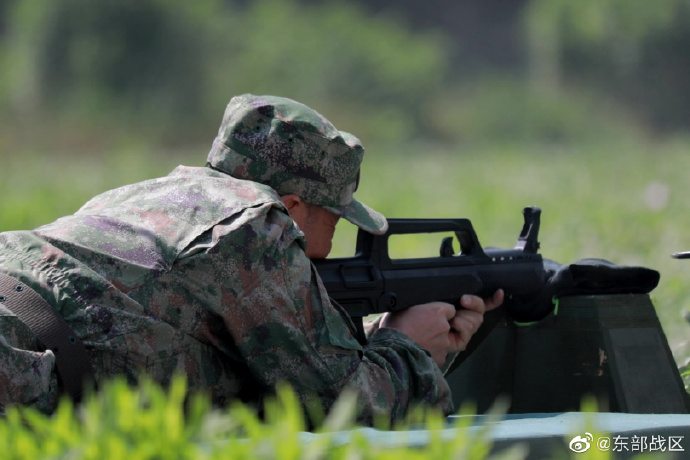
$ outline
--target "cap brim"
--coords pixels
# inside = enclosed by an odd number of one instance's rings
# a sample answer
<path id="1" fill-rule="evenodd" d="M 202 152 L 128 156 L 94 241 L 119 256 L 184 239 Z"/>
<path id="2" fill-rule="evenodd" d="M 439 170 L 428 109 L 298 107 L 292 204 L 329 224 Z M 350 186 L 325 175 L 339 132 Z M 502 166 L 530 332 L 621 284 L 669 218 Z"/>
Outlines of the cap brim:
<path id="1" fill-rule="evenodd" d="M 377 235 L 385 234 L 388 228 L 388 221 L 384 216 L 366 205 L 353 198 L 349 205 L 340 207 L 326 207 L 324 208 L 349 221 L 358 227 L 370 233 Z"/>

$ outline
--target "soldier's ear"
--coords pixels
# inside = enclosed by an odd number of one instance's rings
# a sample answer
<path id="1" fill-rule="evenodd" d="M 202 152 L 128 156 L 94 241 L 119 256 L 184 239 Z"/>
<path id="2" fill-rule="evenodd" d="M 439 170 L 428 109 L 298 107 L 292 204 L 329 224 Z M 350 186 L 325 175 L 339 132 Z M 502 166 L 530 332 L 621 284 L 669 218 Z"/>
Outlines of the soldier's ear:
<path id="1" fill-rule="evenodd" d="M 288 211 L 292 210 L 295 206 L 299 206 L 302 202 L 301 198 L 297 195 L 293 194 L 289 194 L 291 195 L 287 195 L 281 196 L 281 200 L 288 210 Z"/>

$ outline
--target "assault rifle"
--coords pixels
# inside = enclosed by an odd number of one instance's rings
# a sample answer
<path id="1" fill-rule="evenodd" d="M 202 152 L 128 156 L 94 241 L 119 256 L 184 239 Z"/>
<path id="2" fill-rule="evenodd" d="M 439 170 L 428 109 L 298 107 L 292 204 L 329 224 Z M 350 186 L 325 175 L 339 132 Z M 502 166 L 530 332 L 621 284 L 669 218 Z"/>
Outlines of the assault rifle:
<path id="1" fill-rule="evenodd" d="M 500 287 L 506 294 L 504 302 L 505 309 L 518 321 L 539 320 L 549 312 L 536 304 L 547 278 L 542 257 L 538 252 L 539 246 L 538 237 L 541 209 L 537 207 L 525 207 L 523 211 L 524 223 L 514 249 L 482 248 L 470 220 L 462 218 L 450 219 L 389 219 L 389 231 L 379 237 L 359 229 L 355 257 L 314 260 L 314 263 L 330 297 L 344 308 L 355 322 L 359 342 L 366 343 L 361 319 L 372 314 L 400 311 L 415 305 L 433 301 L 445 301 L 457 306 L 462 295 L 469 293 L 488 298 Z M 439 233 L 453 231 L 460 244 L 460 252 L 456 254 L 453 245 L 453 236 L 442 239 L 439 257 L 403 259 L 390 258 L 388 241 L 391 236 L 405 234 Z"/>

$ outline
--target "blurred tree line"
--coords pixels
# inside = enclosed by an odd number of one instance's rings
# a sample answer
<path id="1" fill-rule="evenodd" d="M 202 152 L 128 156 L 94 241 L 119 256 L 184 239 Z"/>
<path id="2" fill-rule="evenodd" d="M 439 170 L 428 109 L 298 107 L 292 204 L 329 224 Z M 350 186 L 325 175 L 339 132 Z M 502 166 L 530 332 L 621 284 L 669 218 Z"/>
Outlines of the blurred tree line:
<path id="1" fill-rule="evenodd" d="M 199 0 L 192 2 L 156 0 L 55 0 L 47 2 L 0 0 L 0 148 L 12 149 L 27 145 L 75 148 L 113 142 L 149 142 L 168 147 L 210 141 L 230 96 L 246 92 L 279 94 L 305 102 L 364 139 L 385 142 L 425 139 L 448 142 L 505 141 L 567 141 L 603 137 L 684 132 L 690 120 L 690 91 L 686 91 L 686 69 L 690 64 L 690 0 L 499 0 L 485 1 L 403 0 L 353 1 L 299 0 Z"/>

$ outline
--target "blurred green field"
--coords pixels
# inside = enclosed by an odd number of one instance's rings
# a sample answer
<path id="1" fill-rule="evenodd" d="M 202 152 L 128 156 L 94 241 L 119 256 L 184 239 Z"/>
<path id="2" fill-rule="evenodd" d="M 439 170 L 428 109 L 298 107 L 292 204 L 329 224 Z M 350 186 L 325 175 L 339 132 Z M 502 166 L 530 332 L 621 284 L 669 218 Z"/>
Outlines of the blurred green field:
<path id="1" fill-rule="evenodd" d="M 690 261 L 671 259 L 671 253 L 690 249 L 690 188 L 686 175 L 690 169 L 689 142 L 677 141 L 657 144 L 633 143 L 598 144 L 566 147 L 542 145 L 481 146 L 449 148 L 420 144 L 397 148 L 368 146 L 358 198 L 389 217 L 465 217 L 471 219 L 483 246 L 512 247 L 522 226 L 522 208 L 528 204 L 542 207 L 541 252 L 545 257 L 564 263 L 588 257 L 604 258 L 619 264 L 648 266 L 661 272 L 661 282 L 652 297 L 677 360 L 681 364 L 690 354 L 690 345 L 686 345 L 690 326 L 683 318 L 683 310 L 690 307 Z M 1 160 L 0 201 L 0 230 L 30 229 L 72 212 L 94 194 L 124 184 L 166 174 L 178 164 L 199 165 L 204 163 L 207 146 L 175 152 L 154 152 L 141 148 L 119 149 L 86 156 L 51 152 L 15 154 Z M 418 242 L 403 244 L 398 253 L 404 256 L 434 255 L 438 249 L 441 237 L 433 235 Z M 355 228 L 344 221 L 337 230 L 333 256 L 351 255 L 354 250 Z"/>

